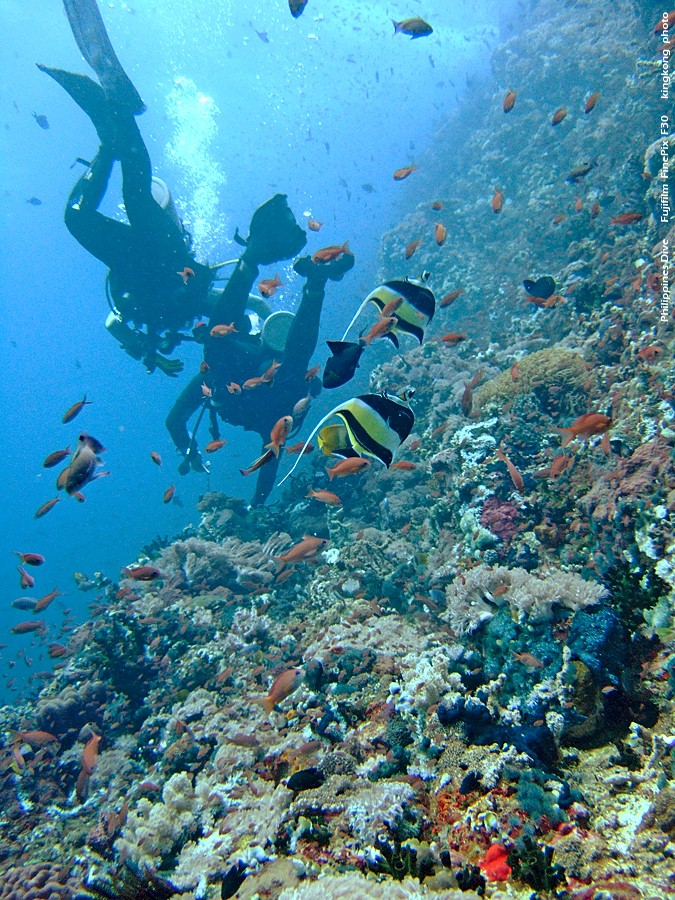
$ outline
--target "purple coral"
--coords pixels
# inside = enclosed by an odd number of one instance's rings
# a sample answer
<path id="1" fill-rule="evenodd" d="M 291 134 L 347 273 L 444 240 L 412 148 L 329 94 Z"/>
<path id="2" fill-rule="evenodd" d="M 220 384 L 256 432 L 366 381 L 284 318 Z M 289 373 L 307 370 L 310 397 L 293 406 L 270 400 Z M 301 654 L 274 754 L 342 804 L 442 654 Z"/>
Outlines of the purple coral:
<path id="1" fill-rule="evenodd" d="M 508 544 L 519 530 L 516 521 L 518 514 L 517 508 L 511 501 L 502 501 L 493 495 L 487 498 L 483 505 L 480 518 L 481 525 L 486 528 L 499 538 L 504 544 Z"/>

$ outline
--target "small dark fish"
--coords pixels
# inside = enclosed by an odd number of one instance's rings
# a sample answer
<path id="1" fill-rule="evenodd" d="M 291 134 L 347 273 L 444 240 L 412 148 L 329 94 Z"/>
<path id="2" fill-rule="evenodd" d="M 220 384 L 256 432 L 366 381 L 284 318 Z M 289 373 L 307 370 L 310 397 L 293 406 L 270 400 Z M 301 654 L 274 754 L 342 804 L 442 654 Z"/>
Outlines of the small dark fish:
<path id="1" fill-rule="evenodd" d="M 294 18 L 298 18 L 303 12 L 307 4 L 308 0 L 289 0 L 289 7 L 291 14 Z"/>
<path id="2" fill-rule="evenodd" d="M 251 24 L 251 26 L 261 41 L 267 44 L 269 43 L 269 37 L 265 31 L 259 31 Z"/>
<path id="3" fill-rule="evenodd" d="M 33 610 L 38 601 L 36 599 L 28 597 L 21 597 L 16 599 L 11 602 L 11 606 L 16 609 L 23 610 L 21 611 Z"/>
<path id="4" fill-rule="evenodd" d="M 70 455 L 70 445 L 67 448 L 50 453 L 45 459 L 43 463 L 43 467 L 50 468 L 57 465 Z"/>
<path id="5" fill-rule="evenodd" d="M 375 190 L 374 186 L 370 183 L 365 183 L 361 185 L 362 190 L 367 193 L 371 193 L 375 192 Z"/>
<path id="6" fill-rule="evenodd" d="M 34 514 L 34 518 L 41 518 L 47 514 L 59 501 L 60 503 L 60 498 L 56 497 L 51 499 L 42 505 Z"/>
<path id="7" fill-rule="evenodd" d="M 46 116 L 42 114 L 38 114 L 34 111 L 32 114 L 39 127 L 44 130 L 48 130 L 50 127 L 48 120 Z"/>
<path id="8" fill-rule="evenodd" d="M 589 173 L 593 168 L 597 166 L 597 162 L 595 160 L 582 163 L 571 170 L 564 181 L 574 184 L 577 183 Z"/>
<path id="9" fill-rule="evenodd" d="M 353 377 L 366 344 L 362 341 L 357 342 L 329 341 L 327 343 L 332 355 L 327 361 L 323 375 L 323 386 L 328 389 L 340 387 L 349 381 Z"/>
<path id="10" fill-rule="evenodd" d="M 554 294 L 556 289 L 556 284 L 554 279 L 550 276 L 542 276 L 535 281 L 528 279 L 523 280 L 523 285 L 528 294 L 535 297 L 546 300 Z"/>
<path id="11" fill-rule="evenodd" d="M 433 27 L 420 17 L 414 17 L 398 22 L 392 19 L 393 24 L 395 29 L 394 34 L 402 33 L 408 35 L 413 39 L 427 36 L 433 33 Z"/>
<path id="12" fill-rule="evenodd" d="M 296 772 L 286 781 L 286 787 L 295 792 L 299 792 L 319 787 L 325 782 L 325 775 L 321 770 L 315 767 L 311 767 Z"/>
<path id="13" fill-rule="evenodd" d="M 221 900 L 229 900 L 238 890 L 243 883 L 246 877 L 246 865 L 241 859 L 238 862 L 231 866 L 226 873 L 221 886 Z"/>
<path id="14" fill-rule="evenodd" d="M 31 205 L 36 207 L 42 205 L 42 201 L 38 198 L 34 196 L 33 196 L 25 201 Z"/>
<path id="15" fill-rule="evenodd" d="M 66 424 L 73 420 L 81 411 L 85 405 L 90 405 L 93 401 L 87 401 L 85 394 L 83 399 L 72 405 L 64 414 L 61 421 Z"/>

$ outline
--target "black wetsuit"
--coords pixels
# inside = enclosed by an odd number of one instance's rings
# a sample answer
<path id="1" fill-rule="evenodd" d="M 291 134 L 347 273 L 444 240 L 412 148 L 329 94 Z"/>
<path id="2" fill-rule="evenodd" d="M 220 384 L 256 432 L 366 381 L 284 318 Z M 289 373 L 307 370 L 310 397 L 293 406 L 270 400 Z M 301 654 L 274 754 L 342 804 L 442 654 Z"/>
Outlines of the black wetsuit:
<path id="1" fill-rule="evenodd" d="M 258 433 L 264 445 L 269 442 L 271 429 L 280 418 L 291 414 L 296 403 L 308 394 L 317 392 L 318 380 L 310 384 L 305 378 L 318 338 L 320 319 L 325 292 L 325 278 L 317 277 L 308 279 L 303 288 L 302 299 L 286 341 L 286 351 L 282 354 L 275 354 L 261 342 L 260 337 L 247 334 L 248 319 L 244 315 L 249 292 L 258 274 L 258 268 L 246 261 L 244 254 L 219 300 L 209 326 L 234 322 L 239 331 L 222 337 L 208 337 L 205 346 L 205 359 L 209 371 L 195 377 L 182 392 L 167 418 L 166 425 L 177 448 L 184 454 L 196 452 L 187 429 L 187 422 L 205 400 L 201 384 L 206 384 L 214 393 L 208 402 L 222 421 Z M 280 460 L 273 458 L 260 468 L 253 503 L 262 505 L 272 489 Z M 262 375 L 275 360 L 281 363 L 271 384 L 263 384 L 238 394 L 229 392 L 226 387 L 233 382 L 241 386 L 247 379 Z M 297 427 L 304 417 L 296 416 L 293 424 Z"/>
<path id="2" fill-rule="evenodd" d="M 100 147 L 93 162 L 74 187 L 65 210 L 65 222 L 70 232 L 85 249 L 108 267 L 110 293 L 123 321 L 146 330 L 147 334 L 128 332 L 128 340 L 119 338 L 127 350 L 138 359 L 144 356 L 148 366 L 152 368 L 155 351 L 171 352 L 195 319 L 208 313 L 207 299 L 212 279 L 211 269 L 197 262 L 190 250 L 189 237 L 178 220 L 156 202 L 152 194 L 152 173 L 150 157 L 134 117 L 145 109 L 139 95 L 119 63 L 109 40 L 95 0 L 64 0 L 64 6 L 74 35 L 81 51 L 98 76 L 100 84 L 86 76 L 44 66 L 38 66 L 61 85 L 90 118 L 99 135 Z M 99 212 L 115 159 L 121 162 L 126 222 L 113 219 Z"/>

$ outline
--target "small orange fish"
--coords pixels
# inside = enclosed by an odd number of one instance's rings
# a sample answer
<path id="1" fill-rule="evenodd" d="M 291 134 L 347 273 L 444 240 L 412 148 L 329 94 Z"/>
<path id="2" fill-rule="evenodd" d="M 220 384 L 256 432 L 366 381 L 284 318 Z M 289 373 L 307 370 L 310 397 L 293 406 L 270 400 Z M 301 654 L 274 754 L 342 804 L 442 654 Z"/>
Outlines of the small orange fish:
<path id="1" fill-rule="evenodd" d="M 244 476 L 248 476 L 259 469 L 271 460 L 275 455 L 271 449 L 268 449 L 247 468 L 244 469 L 240 469 L 240 473 Z"/>
<path id="2" fill-rule="evenodd" d="M 583 415 L 576 419 L 569 427 L 556 429 L 563 435 L 562 447 L 567 446 L 570 442 L 576 438 L 583 440 L 587 440 L 591 437 L 597 434 L 603 434 L 610 428 L 613 423 L 611 418 L 601 413 L 594 412 Z"/>
<path id="3" fill-rule="evenodd" d="M 48 607 L 57 597 L 63 595 L 58 589 L 54 589 L 53 591 L 45 595 L 38 600 L 33 609 L 33 612 L 40 612 Z"/>
<path id="4" fill-rule="evenodd" d="M 87 401 L 85 393 L 84 398 L 71 406 L 62 417 L 62 423 L 66 424 L 73 420 L 81 411 L 85 405 L 89 405 L 94 401 Z"/>
<path id="5" fill-rule="evenodd" d="M 502 210 L 503 204 L 503 194 L 500 190 L 496 189 L 491 202 L 492 209 L 494 213 L 498 213 Z"/>
<path id="6" fill-rule="evenodd" d="M 292 547 L 282 555 L 277 557 L 277 561 L 281 563 L 282 567 L 286 565 L 296 563 L 316 554 L 320 550 L 324 548 L 329 543 L 329 539 L 316 537 L 311 535 L 304 535 L 302 541 Z"/>
<path id="7" fill-rule="evenodd" d="M 556 478 L 569 468 L 573 461 L 573 458 L 564 454 L 559 454 L 552 460 L 549 472 L 550 478 Z"/>
<path id="8" fill-rule="evenodd" d="M 516 362 L 511 366 L 510 373 L 512 382 L 517 382 L 519 378 L 519 374 L 518 363 Z"/>
<path id="9" fill-rule="evenodd" d="M 406 260 L 411 258 L 422 243 L 422 239 L 417 239 L 407 245 L 404 254 Z"/>
<path id="10" fill-rule="evenodd" d="M 435 223 L 435 239 L 438 246 L 442 246 L 445 242 L 447 235 L 447 230 L 445 226 L 440 223 Z"/>
<path id="11" fill-rule="evenodd" d="M 45 557 L 40 554 L 29 552 L 24 553 L 17 551 L 12 551 L 15 555 L 19 556 L 23 565 L 39 566 L 45 563 Z"/>
<path id="12" fill-rule="evenodd" d="M 315 490 L 310 488 L 306 496 L 311 499 L 315 499 L 328 505 L 339 507 L 342 506 L 342 502 L 336 494 L 328 490 L 323 489 Z"/>
<path id="13" fill-rule="evenodd" d="M 306 372 L 304 377 L 307 382 L 311 381 L 318 376 L 321 369 L 321 364 L 312 367 Z"/>
<path id="14" fill-rule="evenodd" d="M 160 571 L 155 567 L 148 565 L 139 565 L 141 566 L 126 567 L 121 570 L 122 577 L 138 581 L 149 581 L 161 577 Z"/>
<path id="15" fill-rule="evenodd" d="M 46 457 L 43 463 L 43 467 L 47 468 L 51 468 L 57 465 L 65 459 L 70 453 L 70 445 L 68 447 L 62 450 L 58 450 L 51 453 Z"/>
<path id="16" fill-rule="evenodd" d="M 409 166 L 400 168 L 396 170 L 393 174 L 393 180 L 397 181 L 401 181 L 407 178 L 413 171 L 417 170 L 417 167 L 414 163 Z"/>
<path id="17" fill-rule="evenodd" d="M 301 683 L 304 677 L 304 670 L 300 668 L 292 668 L 280 674 L 274 681 L 267 696 L 263 698 L 248 698 L 254 702 L 260 703 L 269 715 L 272 711 L 274 706 L 281 702 L 297 690 Z"/>
<path id="18" fill-rule="evenodd" d="M 434 201 L 431 205 L 432 210 L 436 211 L 440 211 L 444 208 L 444 204 L 440 201 Z"/>
<path id="19" fill-rule="evenodd" d="M 273 279 L 265 279 L 260 281 L 258 285 L 260 292 L 264 298 L 268 298 L 275 294 L 279 287 L 285 285 L 279 278 L 278 272 Z"/>
<path id="20" fill-rule="evenodd" d="M 210 331 L 211 337 L 219 337 L 228 335 L 232 333 L 237 333 L 237 329 L 235 328 L 233 322 L 228 325 L 224 324 L 218 324 L 212 327 Z"/>
<path id="21" fill-rule="evenodd" d="M 577 197 L 575 203 L 575 210 L 577 213 L 581 211 L 583 207 L 583 202 L 581 198 L 582 197 Z"/>
<path id="22" fill-rule="evenodd" d="M 528 669 L 537 670 L 544 668 L 544 663 L 529 652 L 524 652 L 518 653 L 514 651 L 511 651 L 515 660 L 525 665 Z"/>
<path id="23" fill-rule="evenodd" d="M 174 485 L 170 485 L 165 491 L 163 495 L 163 502 L 166 504 L 170 503 L 173 498 L 175 494 L 175 490 L 176 490 Z"/>
<path id="24" fill-rule="evenodd" d="M 557 214 L 553 219 L 552 221 L 554 225 L 560 224 L 562 222 L 566 219 L 566 215 L 564 214 Z"/>
<path id="25" fill-rule="evenodd" d="M 262 375 L 262 379 L 267 383 L 272 383 L 277 371 L 283 363 L 274 360 L 271 364 Z"/>
<path id="26" fill-rule="evenodd" d="M 92 775 L 97 762 L 100 742 L 103 736 L 99 734 L 92 734 L 92 736 L 87 742 L 83 750 L 82 757 L 82 768 L 88 775 Z"/>
<path id="27" fill-rule="evenodd" d="M 213 395 L 213 390 L 203 381 L 201 385 L 201 390 L 203 397 L 207 398 L 211 398 Z"/>
<path id="28" fill-rule="evenodd" d="M 10 629 L 11 634 L 23 634 L 37 632 L 44 634 L 46 630 L 45 622 L 37 621 L 25 621 L 17 624 Z"/>
<path id="29" fill-rule="evenodd" d="M 212 453 L 216 452 L 226 445 L 227 440 L 213 440 L 206 444 L 204 449 L 206 453 Z"/>
<path id="30" fill-rule="evenodd" d="M 278 458 L 280 449 L 284 444 L 287 436 L 293 428 L 293 420 L 291 416 L 287 415 L 277 420 L 270 433 L 270 442 L 265 445 L 265 449 L 271 450 Z"/>
<path id="31" fill-rule="evenodd" d="M 360 340 L 364 342 L 366 346 L 370 345 L 372 341 L 385 336 L 392 331 L 398 321 L 397 316 L 389 316 L 391 317 L 381 318 L 373 324 L 369 331 Z"/>
<path id="32" fill-rule="evenodd" d="M 503 101 L 503 109 L 504 113 L 508 113 L 513 109 L 517 95 L 513 90 L 509 89 Z"/>
<path id="33" fill-rule="evenodd" d="M 228 393 L 233 394 L 241 394 L 242 388 L 238 383 L 232 382 L 226 386 Z"/>
<path id="34" fill-rule="evenodd" d="M 566 117 L 568 113 L 567 109 L 564 107 L 559 107 L 555 112 L 552 118 L 551 123 L 552 126 L 556 126 L 562 122 Z"/>
<path id="35" fill-rule="evenodd" d="M 440 307 L 445 307 L 449 306 L 460 296 L 465 293 L 464 289 L 460 287 L 449 293 L 444 297 L 441 300 L 439 304 Z"/>
<path id="36" fill-rule="evenodd" d="M 34 518 L 40 518 L 47 514 L 62 498 L 53 498 L 42 505 L 34 514 Z M 66 472 L 69 470 L 65 470 Z"/>
<path id="37" fill-rule="evenodd" d="M 324 224 L 312 218 L 310 218 L 307 224 L 309 229 L 315 232 L 319 231 Z"/>
<path id="38" fill-rule="evenodd" d="M 665 31 L 669 30 L 675 23 L 675 11 L 671 11 L 667 13 L 664 13 L 661 19 L 659 19 L 654 29 L 654 34 L 661 34 Z"/>
<path id="39" fill-rule="evenodd" d="M 252 390 L 262 385 L 267 383 L 263 376 L 255 376 L 245 380 L 242 385 L 242 390 L 247 391 Z"/>
<path id="40" fill-rule="evenodd" d="M 193 269 L 189 267 L 186 267 L 182 270 L 175 273 L 182 278 L 184 286 L 186 285 L 189 279 L 195 277 L 195 273 Z"/>
<path id="41" fill-rule="evenodd" d="M 162 460 L 160 454 L 155 451 L 150 451 L 150 457 L 151 459 L 157 466 L 162 467 Z"/>
<path id="42" fill-rule="evenodd" d="M 29 574 L 21 565 L 17 565 L 17 569 L 20 575 L 20 585 L 21 589 L 25 589 L 34 587 L 35 583 L 34 577 Z"/>
<path id="43" fill-rule="evenodd" d="M 585 103 L 584 112 L 587 114 L 591 112 L 594 108 L 599 98 L 600 94 L 597 90 L 588 97 Z"/>
<path id="44" fill-rule="evenodd" d="M 387 318 L 394 315 L 403 302 L 403 297 L 399 296 L 394 298 L 386 303 L 379 314 L 380 318 Z"/>
<path id="45" fill-rule="evenodd" d="M 389 468 L 403 471 L 411 471 L 417 468 L 416 464 L 410 461 L 405 460 L 401 460 L 394 463 Z M 412 444 L 411 447 L 412 450 Z"/>
<path id="46" fill-rule="evenodd" d="M 655 345 L 649 345 L 639 350 L 636 355 L 639 358 L 648 364 L 654 363 L 663 351 L 662 347 Z"/>
<path id="47" fill-rule="evenodd" d="M 496 458 L 505 463 L 513 484 L 516 489 L 521 493 L 524 489 L 524 481 L 520 472 L 511 461 L 503 452 L 499 447 L 495 452 Z"/>
<path id="48" fill-rule="evenodd" d="M 448 346 L 454 346 L 465 340 L 467 336 L 465 333 L 456 333 L 452 332 L 444 335 L 440 338 L 441 342 L 442 342 Z"/>
<path id="49" fill-rule="evenodd" d="M 360 457 L 351 457 L 342 460 L 331 468 L 326 467 L 326 471 L 331 481 L 336 477 L 344 477 L 361 471 L 371 465 L 370 460 Z"/>
<path id="50" fill-rule="evenodd" d="M 409 447 L 410 451 L 416 451 L 422 445 L 422 441 L 420 439 L 416 439 L 411 443 Z"/>
<path id="51" fill-rule="evenodd" d="M 600 211 L 600 206 L 598 202 L 595 202 L 590 211 L 590 218 L 592 219 L 596 218 Z"/>
<path id="52" fill-rule="evenodd" d="M 332 261 L 338 258 L 345 253 L 352 255 L 349 249 L 349 241 L 347 241 L 342 245 L 331 245 L 316 251 L 312 257 L 312 263 L 323 263 Z"/>
<path id="53" fill-rule="evenodd" d="M 51 643 L 48 647 L 48 655 L 50 659 L 54 659 L 62 657 L 69 653 L 68 647 L 62 644 L 56 643 Z"/>
<path id="54" fill-rule="evenodd" d="M 285 453 L 291 455 L 299 455 L 302 451 L 303 455 L 311 452 L 314 450 L 314 446 L 311 443 L 307 445 L 303 451 L 304 443 L 305 442 L 301 441 L 293 445 L 285 447 Z"/>
<path id="55" fill-rule="evenodd" d="M 30 730 L 26 731 L 12 732 L 12 740 L 17 740 L 21 742 L 30 744 L 33 747 L 42 747 L 50 743 L 58 743 L 58 738 L 49 732 L 38 730 Z"/>
<path id="56" fill-rule="evenodd" d="M 643 218 L 643 214 L 635 212 L 627 212 L 629 213 L 624 213 L 612 218 L 609 224 L 616 225 L 629 225 L 641 221 Z"/>

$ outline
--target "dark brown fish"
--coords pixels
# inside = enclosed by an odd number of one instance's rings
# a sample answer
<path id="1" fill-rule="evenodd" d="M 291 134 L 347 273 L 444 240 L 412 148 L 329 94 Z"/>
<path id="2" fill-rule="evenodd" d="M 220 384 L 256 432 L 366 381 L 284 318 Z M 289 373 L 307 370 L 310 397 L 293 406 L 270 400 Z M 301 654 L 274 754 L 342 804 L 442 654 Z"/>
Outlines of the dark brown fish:
<path id="1" fill-rule="evenodd" d="M 70 453 L 70 445 L 64 449 L 55 451 L 49 454 L 45 459 L 43 463 L 43 467 L 48 468 L 54 467 L 64 460 Z"/>
<path id="2" fill-rule="evenodd" d="M 40 518 L 47 514 L 61 499 L 57 497 L 51 499 L 42 505 L 34 514 L 34 518 Z"/>
<path id="3" fill-rule="evenodd" d="M 81 411 L 85 405 L 91 404 L 94 401 L 87 401 L 85 393 L 84 398 L 71 406 L 62 417 L 62 422 L 66 424 L 73 420 Z"/>

